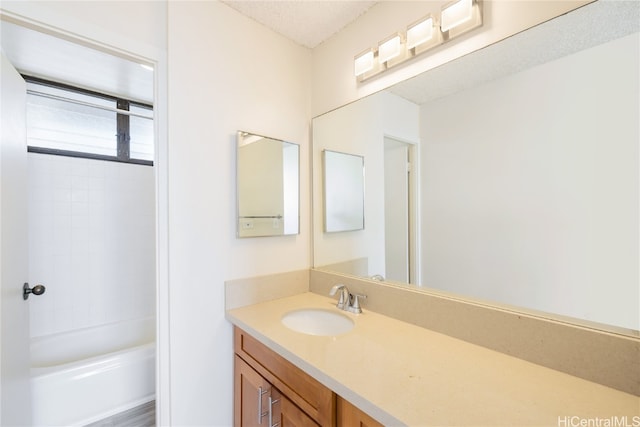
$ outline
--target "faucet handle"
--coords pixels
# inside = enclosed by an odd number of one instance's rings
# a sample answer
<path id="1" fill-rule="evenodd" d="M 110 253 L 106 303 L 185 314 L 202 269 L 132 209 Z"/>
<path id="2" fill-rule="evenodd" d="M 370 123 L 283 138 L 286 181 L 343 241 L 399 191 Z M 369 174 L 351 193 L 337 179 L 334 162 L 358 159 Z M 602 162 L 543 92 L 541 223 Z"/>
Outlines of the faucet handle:
<path id="1" fill-rule="evenodd" d="M 358 294 L 353 294 L 353 302 L 350 309 L 351 312 L 358 314 L 362 313 L 362 310 L 360 306 L 359 300 L 360 298 L 365 299 L 368 297 L 366 295 Z"/>

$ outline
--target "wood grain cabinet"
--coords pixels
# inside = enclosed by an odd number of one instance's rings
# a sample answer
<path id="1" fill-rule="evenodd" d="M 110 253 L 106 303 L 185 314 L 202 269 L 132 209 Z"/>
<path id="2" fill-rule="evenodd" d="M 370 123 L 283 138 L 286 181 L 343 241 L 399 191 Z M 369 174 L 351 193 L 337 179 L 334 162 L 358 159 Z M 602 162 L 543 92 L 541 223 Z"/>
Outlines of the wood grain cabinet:
<path id="1" fill-rule="evenodd" d="M 262 344 L 239 328 L 234 327 L 234 427 L 343 427 L 378 427 L 382 426 L 366 414 L 325 387 L 313 378 Z"/>
<path id="2" fill-rule="evenodd" d="M 317 423 L 281 393 L 238 356 L 235 355 L 235 388 L 236 392 L 235 401 L 235 425 L 244 427 L 249 426 L 284 427 L 292 426 L 309 427 L 318 427 Z"/>
<path id="3" fill-rule="evenodd" d="M 338 426 L 349 427 L 385 427 L 347 401 L 339 397 L 338 396 L 337 405 L 337 420 Z"/>
<path id="4" fill-rule="evenodd" d="M 317 381 L 237 327 L 234 332 L 235 365 L 234 394 L 234 426 L 239 427 L 255 426 L 262 427 L 309 426 L 336 427 L 336 395 Z M 272 419 L 272 425 L 268 424 L 270 414 Z M 259 417 L 259 410 L 266 416 Z"/>

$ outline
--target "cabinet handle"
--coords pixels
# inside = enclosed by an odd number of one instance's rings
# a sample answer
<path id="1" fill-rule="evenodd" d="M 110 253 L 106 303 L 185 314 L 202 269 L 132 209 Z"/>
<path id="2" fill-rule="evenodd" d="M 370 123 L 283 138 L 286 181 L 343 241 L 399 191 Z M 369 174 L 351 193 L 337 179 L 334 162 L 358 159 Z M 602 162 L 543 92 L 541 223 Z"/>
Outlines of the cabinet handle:
<path id="1" fill-rule="evenodd" d="M 279 423 L 277 423 L 273 424 L 273 405 L 274 405 L 279 402 L 279 399 L 273 399 L 269 395 L 268 399 L 269 403 L 269 408 L 268 415 L 269 415 L 268 419 L 269 423 L 268 422 L 269 427 L 279 427 Z"/>
<path id="2" fill-rule="evenodd" d="M 268 390 L 263 390 L 261 385 L 258 389 L 258 424 L 262 424 L 262 418 L 268 414 L 268 412 L 263 412 L 262 404 L 263 396 L 268 393 Z"/>

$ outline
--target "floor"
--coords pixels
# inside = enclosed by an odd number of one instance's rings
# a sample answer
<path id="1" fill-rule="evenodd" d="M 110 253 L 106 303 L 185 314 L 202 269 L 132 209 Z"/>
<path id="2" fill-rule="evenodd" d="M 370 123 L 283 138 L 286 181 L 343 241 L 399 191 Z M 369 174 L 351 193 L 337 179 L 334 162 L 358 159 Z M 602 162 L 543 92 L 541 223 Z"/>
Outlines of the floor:
<path id="1" fill-rule="evenodd" d="M 110 417 L 90 424 L 84 427 L 155 427 L 155 401 L 151 401 L 126 411 L 117 414 Z"/>

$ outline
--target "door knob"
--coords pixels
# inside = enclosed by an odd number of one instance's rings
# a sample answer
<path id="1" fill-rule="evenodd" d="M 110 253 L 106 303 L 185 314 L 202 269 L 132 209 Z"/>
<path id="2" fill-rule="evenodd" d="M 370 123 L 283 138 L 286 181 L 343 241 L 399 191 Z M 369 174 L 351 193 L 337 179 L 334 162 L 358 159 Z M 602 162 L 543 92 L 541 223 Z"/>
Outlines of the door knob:
<path id="1" fill-rule="evenodd" d="M 24 283 L 23 288 L 23 299 L 26 300 L 29 298 L 29 294 L 40 295 L 42 295 L 45 291 L 46 290 L 45 286 L 41 285 L 37 285 L 32 288 L 30 288 L 28 283 Z"/>

